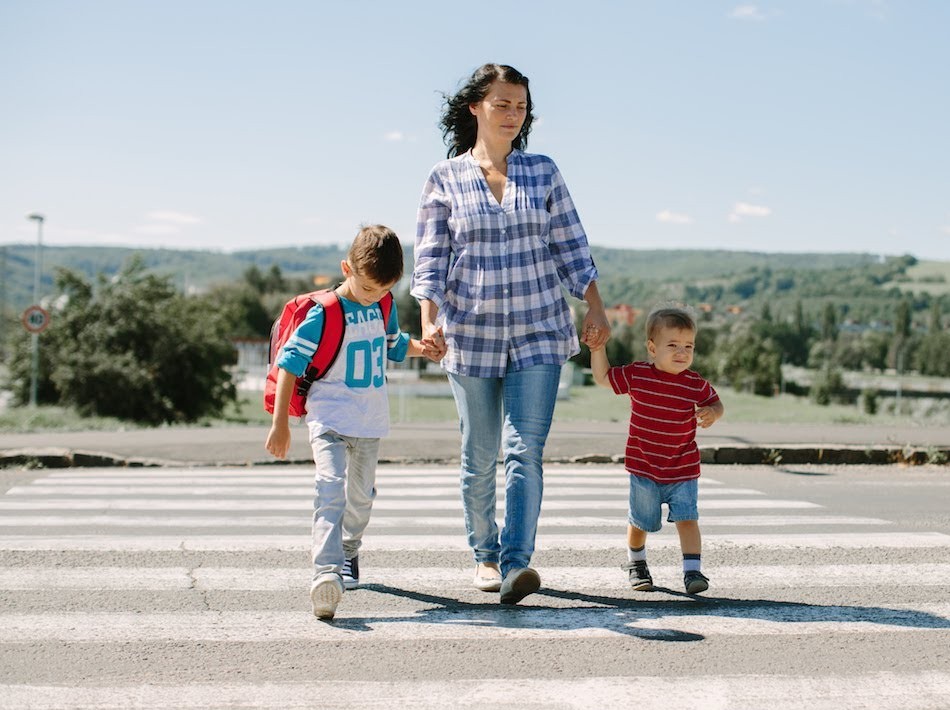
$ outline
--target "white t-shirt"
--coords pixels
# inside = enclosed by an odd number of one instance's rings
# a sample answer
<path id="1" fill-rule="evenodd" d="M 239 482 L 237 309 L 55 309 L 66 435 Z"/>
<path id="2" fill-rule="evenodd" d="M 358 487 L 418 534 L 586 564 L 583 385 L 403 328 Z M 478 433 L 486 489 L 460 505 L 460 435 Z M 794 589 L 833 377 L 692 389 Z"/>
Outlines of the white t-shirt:
<path id="1" fill-rule="evenodd" d="M 394 302 L 388 323 L 384 326 L 380 307 L 376 303 L 366 307 L 341 296 L 345 325 L 343 341 L 336 360 L 324 377 L 313 383 L 308 394 L 306 419 L 311 440 L 329 430 L 345 436 L 379 438 L 389 433 L 389 407 L 386 386 L 386 360 L 403 361 L 408 351 L 409 336 L 399 330 L 397 309 Z M 287 342 L 277 362 L 278 366 L 300 378 L 309 364 L 323 329 L 324 309 L 317 303 L 310 310 L 304 320 Z"/>

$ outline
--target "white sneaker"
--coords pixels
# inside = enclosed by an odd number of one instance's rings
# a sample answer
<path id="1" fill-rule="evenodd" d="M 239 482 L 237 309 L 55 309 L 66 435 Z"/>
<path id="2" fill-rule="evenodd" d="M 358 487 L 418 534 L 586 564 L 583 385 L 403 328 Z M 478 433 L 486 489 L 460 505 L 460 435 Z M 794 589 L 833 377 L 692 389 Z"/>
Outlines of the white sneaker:
<path id="1" fill-rule="evenodd" d="M 319 619 L 324 619 L 328 620 L 333 618 L 338 604 L 344 592 L 344 585 L 339 575 L 331 573 L 321 575 L 313 581 L 310 592 L 313 614 Z"/>
<path id="2" fill-rule="evenodd" d="M 479 563 L 476 567 L 475 575 L 473 581 L 473 586 L 480 591 L 491 592 L 496 592 L 500 590 L 502 582 L 500 570 L 497 563 L 491 562 Z"/>

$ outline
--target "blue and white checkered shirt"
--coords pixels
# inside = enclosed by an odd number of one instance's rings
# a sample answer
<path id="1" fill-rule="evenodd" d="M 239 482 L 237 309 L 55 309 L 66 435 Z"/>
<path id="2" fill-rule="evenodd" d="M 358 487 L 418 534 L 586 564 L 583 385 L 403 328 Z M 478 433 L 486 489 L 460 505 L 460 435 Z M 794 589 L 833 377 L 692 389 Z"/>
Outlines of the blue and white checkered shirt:
<path id="1" fill-rule="evenodd" d="M 416 299 L 435 302 L 449 349 L 442 363 L 447 371 L 465 376 L 502 377 L 507 370 L 518 370 L 538 364 L 562 364 L 579 350 L 578 338 L 561 286 L 580 300 L 598 275 L 581 222 L 560 172 L 550 157 L 513 150 L 507 158 L 507 181 L 501 205 L 495 199 L 481 169 L 470 152 L 435 164 L 425 185 L 418 214 L 411 292 Z"/>

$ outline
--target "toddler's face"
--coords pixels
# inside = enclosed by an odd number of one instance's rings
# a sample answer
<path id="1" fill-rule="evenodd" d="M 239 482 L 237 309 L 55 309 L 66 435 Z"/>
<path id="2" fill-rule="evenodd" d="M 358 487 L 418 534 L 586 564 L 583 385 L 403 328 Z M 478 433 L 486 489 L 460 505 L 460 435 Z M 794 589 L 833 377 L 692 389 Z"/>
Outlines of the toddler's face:
<path id="1" fill-rule="evenodd" d="M 692 363 L 695 343 L 695 333 L 691 330 L 663 327 L 659 331 L 655 339 L 648 340 L 647 344 L 648 350 L 655 365 L 659 370 L 673 374 L 677 374 L 689 368 Z"/>

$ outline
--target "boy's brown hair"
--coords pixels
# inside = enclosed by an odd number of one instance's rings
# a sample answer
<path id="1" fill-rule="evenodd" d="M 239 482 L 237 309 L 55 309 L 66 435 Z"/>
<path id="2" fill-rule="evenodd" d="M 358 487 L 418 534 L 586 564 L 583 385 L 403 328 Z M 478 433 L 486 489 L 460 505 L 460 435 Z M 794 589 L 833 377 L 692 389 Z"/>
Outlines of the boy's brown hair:
<path id="1" fill-rule="evenodd" d="M 648 316 L 646 323 L 647 340 L 654 340 L 658 334 L 661 328 L 667 328 L 690 331 L 696 334 L 697 326 L 691 311 L 688 307 L 680 304 L 664 304 L 653 309 Z"/>
<path id="2" fill-rule="evenodd" d="M 356 236 L 347 254 L 347 260 L 354 271 L 361 276 L 368 278 L 380 285 L 387 285 L 395 283 L 402 277 L 404 265 L 402 246 L 396 234 L 389 228 L 383 225 L 364 226 Z"/>

